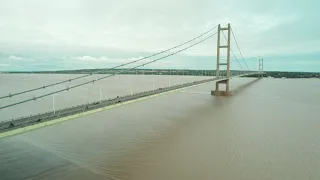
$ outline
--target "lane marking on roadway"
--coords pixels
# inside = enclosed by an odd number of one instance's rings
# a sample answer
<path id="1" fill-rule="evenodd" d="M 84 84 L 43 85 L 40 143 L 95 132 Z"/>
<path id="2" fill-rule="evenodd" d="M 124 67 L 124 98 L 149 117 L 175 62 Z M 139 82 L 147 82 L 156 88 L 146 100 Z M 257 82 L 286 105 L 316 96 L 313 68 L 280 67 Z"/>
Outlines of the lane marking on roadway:
<path id="1" fill-rule="evenodd" d="M 107 110 L 121 106 L 125 105 L 130 104 L 144 100 L 155 97 L 160 96 L 166 95 L 166 94 L 183 90 L 189 88 L 201 85 L 212 82 L 213 81 L 209 81 L 209 82 L 202 83 L 185 87 L 180 88 L 156 94 L 136 99 L 113 105 L 107 106 L 105 107 L 92 110 L 81 113 L 76 114 L 49 121 L 36 124 L 29 126 L 24 127 L 1 133 L 0 134 L 0 138 L 16 135 L 26 132 L 38 129 L 42 127 L 45 127 L 53 125 L 59 123 L 67 121 L 76 119 L 80 117 L 86 116 L 99 112 Z"/>

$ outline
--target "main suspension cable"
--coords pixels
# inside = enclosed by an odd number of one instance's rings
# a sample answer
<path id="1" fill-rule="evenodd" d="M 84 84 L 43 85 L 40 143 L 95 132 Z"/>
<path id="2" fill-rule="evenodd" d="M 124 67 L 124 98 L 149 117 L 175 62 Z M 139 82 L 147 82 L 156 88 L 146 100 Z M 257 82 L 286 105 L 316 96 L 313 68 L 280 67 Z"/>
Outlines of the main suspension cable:
<path id="1" fill-rule="evenodd" d="M 101 77 L 94 80 L 92 80 L 82 83 L 69 87 L 49 93 L 46 94 L 31 98 L 21 101 L 7 105 L 0 107 L 0 109 L 3 109 L 21 104 L 31 101 L 39 99 L 55 94 L 65 91 L 70 91 L 68 90 L 83 86 L 87 84 L 93 83 L 116 75 L 117 74 L 129 71 L 149 64 L 154 63 L 161 60 L 176 54 L 186 50 L 199 44 L 207 40 L 217 34 L 217 32 L 213 34 L 198 42 L 184 48 L 178 51 L 174 52 L 170 54 L 157 59 L 151 61 L 128 69 L 124 69 L 118 72 L 114 73 L 113 74 Z"/>
<path id="2" fill-rule="evenodd" d="M 147 59 L 153 57 L 170 51 L 177 48 L 185 45 L 209 33 L 218 27 L 216 26 L 207 31 L 192 39 L 180 44 L 170 48 L 157 53 L 151 54 L 153 55 L 146 56 L 130 62 L 121 64 L 114 67 L 101 70 L 98 71 L 93 74 L 97 74 L 99 73 L 107 70 L 111 70 L 131 64 Z M 2 99 L 7 98 L 31 92 L 43 89 L 61 84 L 68 82 L 70 83 L 72 81 L 90 76 L 94 73 L 89 73 L 91 74 L 87 74 L 77 77 L 51 84 L 46 85 L 39 87 L 23 91 L 15 93 L 9 93 L 9 95 L 7 95 L 0 97 L 0 99 Z"/>

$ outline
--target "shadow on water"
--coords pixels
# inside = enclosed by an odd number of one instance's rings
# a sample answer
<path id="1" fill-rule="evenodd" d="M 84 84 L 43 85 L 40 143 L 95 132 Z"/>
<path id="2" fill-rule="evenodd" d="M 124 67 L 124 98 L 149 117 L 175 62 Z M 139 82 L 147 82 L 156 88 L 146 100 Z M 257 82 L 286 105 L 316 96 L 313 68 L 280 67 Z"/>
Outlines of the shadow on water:
<path id="1" fill-rule="evenodd" d="M 215 147 L 224 143 L 218 140 L 210 146 L 205 137 L 208 137 L 214 134 L 218 136 L 221 129 L 227 131 L 229 127 L 222 127 L 227 124 L 232 117 L 227 110 L 233 98 L 217 97 L 211 97 L 208 94 L 209 98 L 205 98 L 206 103 L 193 106 L 182 114 L 184 115 L 170 117 L 170 121 L 173 125 L 169 128 L 163 129 L 153 136 L 149 135 L 142 140 L 140 138 L 140 144 L 135 146 L 135 150 L 131 150 L 114 161 L 112 164 L 122 171 L 118 171 L 108 172 L 116 179 L 131 179 L 134 174 L 145 174 L 144 169 L 150 167 L 156 169 L 164 169 L 168 166 L 172 169 L 180 169 L 175 166 L 166 164 L 170 159 L 163 161 L 156 156 L 168 156 L 167 151 L 171 152 L 168 154 L 174 154 L 173 161 L 184 171 L 190 167 L 184 165 L 180 158 L 180 154 L 193 155 L 186 157 L 190 161 L 197 161 L 197 159 L 206 159 L 207 155 L 198 155 L 203 151 L 207 152 L 204 149 L 194 152 L 192 147 L 197 147 L 200 143 L 200 146 L 210 148 L 217 151 L 218 154 L 220 149 Z M 233 91 L 237 94 L 259 81 L 261 79 L 250 79 L 248 83 L 243 82 L 241 86 L 237 86 Z M 177 178 L 182 175 L 178 172 L 175 172 L 170 175 Z M 205 135 L 204 133 L 207 129 L 204 127 L 209 127 L 213 130 L 206 131 L 210 133 Z M 209 161 L 201 161 L 209 164 L 213 162 Z M 152 171 L 149 176 L 156 176 Z M 169 172 L 171 170 L 165 170 Z M 181 142 L 182 140 L 185 144 Z"/>
<path id="2" fill-rule="evenodd" d="M 233 90 L 232 91 L 232 95 L 234 95 L 238 94 L 242 92 L 247 88 L 251 86 L 263 78 L 258 78 L 254 80 L 244 84 L 240 86 Z"/>
<path id="3" fill-rule="evenodd" d="M 214 107 L 218 108 L 222 108 L 229 103 L 230 97 L 231 97 L 235 96 L 239 94 L 262 79 L 263 78 L 257 78 L 253 80 L 248 82 L 248 83 L 241 84 L 241 85 L 233 89 L 232 88 L 232 92 L 231 96 L 214 96 L 214 100 L 213 103 Z"/>

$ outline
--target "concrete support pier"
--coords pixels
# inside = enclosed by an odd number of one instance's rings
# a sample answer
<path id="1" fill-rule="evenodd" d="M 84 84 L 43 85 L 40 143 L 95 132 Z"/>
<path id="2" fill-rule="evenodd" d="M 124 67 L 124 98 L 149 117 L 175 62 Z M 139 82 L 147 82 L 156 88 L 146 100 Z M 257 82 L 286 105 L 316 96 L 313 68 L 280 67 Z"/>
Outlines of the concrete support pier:
<path id="1" fill-rule="evenodd" d="M 226 79 L 224 80 L 216 81 L 215 90 L 213 90 L 211 91 L 211 95 L 216 96 L 231 96 L 232 94 L 232 93 L 229 89 L 229 83 L 230 79 Z M 219 86 L 220 84 L 224 84 L 226 85 L 226 89 L 225 91 L 221 91 L 219 90 Z"/>

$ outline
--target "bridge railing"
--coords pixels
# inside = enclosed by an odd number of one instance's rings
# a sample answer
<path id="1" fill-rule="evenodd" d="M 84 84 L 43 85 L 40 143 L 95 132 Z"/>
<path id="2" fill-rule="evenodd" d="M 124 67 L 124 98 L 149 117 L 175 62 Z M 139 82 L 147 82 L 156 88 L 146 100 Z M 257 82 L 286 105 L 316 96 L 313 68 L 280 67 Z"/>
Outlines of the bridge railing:
<path id="1" fill-rule="evenodd" d="M 54 111 L 50 111 L 42 113 L 39 113 L 35 115 L 21 117 L 13 119 L 9 121 L 1 122 L 0 125 L 0 132 L 17 128 L 19 128 L 34 124 L 51 120 L 76 114 L 80 114 L 92 110 L 104 107 L 121 103 L 136 99 L 153 95 L 177 89 L 203 83 L 213 81 L 217 78 L 211 78 L 202 80 L 189 82 L 165 87 L 152 90 L 148 90 L 137 93 L 133 93 L 129 95 L 119 96 L 110 99 L 103 99 L 105 100 L 91 102 L 78 105 L 67 108 L 59 109 Z"/>

